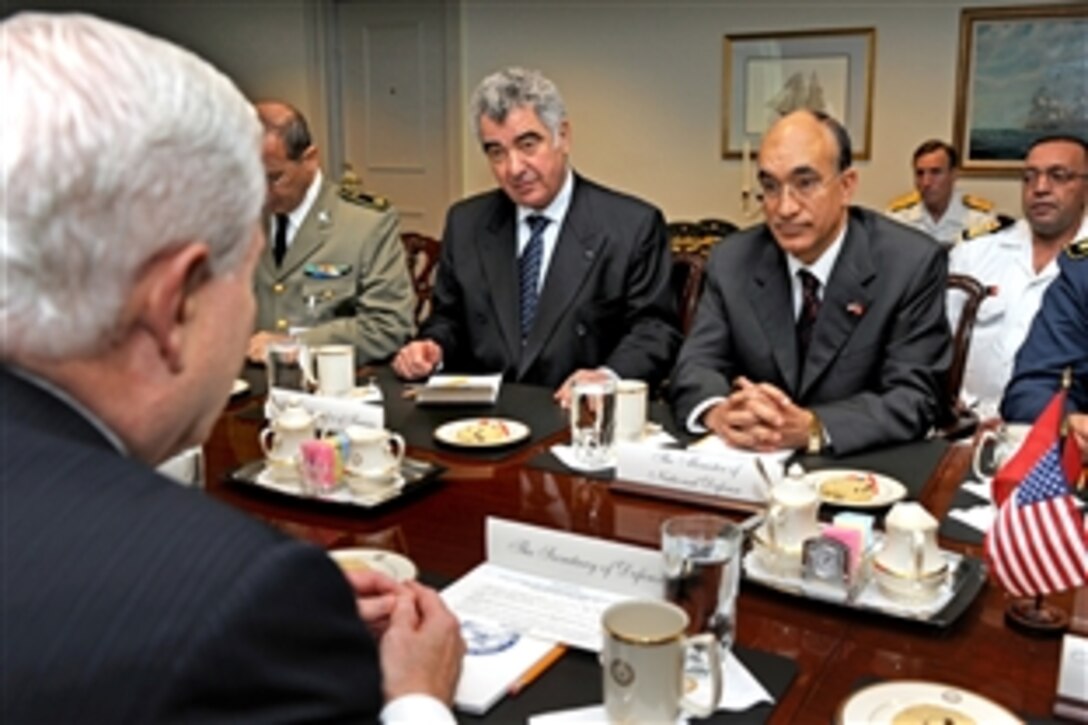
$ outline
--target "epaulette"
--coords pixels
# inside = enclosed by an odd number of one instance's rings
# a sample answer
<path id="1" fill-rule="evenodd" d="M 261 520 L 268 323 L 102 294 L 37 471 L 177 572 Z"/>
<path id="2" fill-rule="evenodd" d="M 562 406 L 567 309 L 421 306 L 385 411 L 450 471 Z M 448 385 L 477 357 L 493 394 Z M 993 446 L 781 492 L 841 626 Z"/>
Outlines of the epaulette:
<path id="1" fill-rule="evenodd" d="M 918 204 L 921 200 L 920 194 L 916 190 L 897 198 L 890 203 L 888 207 L 888 211 L 893 212 L 897 212 Z"/>
<path id="2" fill-rule="evenodd" d="M 390 203 L 386 198 L 355 191 L 355 192 L 347 188 L 340 188 L 340 198 L 351 203 L 378 211 L 385 211 L 389 209 Z"/>
<path id="3" fill-rule="evenodd" d="M 994 203 L 984 198 L 968 194 L 963 195 L 963 202 L 965 206 L 973 210 L 987 213 L 992 212 L 995 207 Z"/>
<path id="4" fill-rule="evenodd" d="M 1086 237 L 1075 241 L 1066 247 L 1066 255 L 1072 259 L 1079 260 L 1088 259 L 1088 237 Z"/>
<path id="5" fill-rule="evenodd" d="M 1009 225 L 997 218 L 987 218 L 972 226 L 964 229 L 961 236 L 964 241 L 968 241 L 999 231 L 1003 228 Z"/>

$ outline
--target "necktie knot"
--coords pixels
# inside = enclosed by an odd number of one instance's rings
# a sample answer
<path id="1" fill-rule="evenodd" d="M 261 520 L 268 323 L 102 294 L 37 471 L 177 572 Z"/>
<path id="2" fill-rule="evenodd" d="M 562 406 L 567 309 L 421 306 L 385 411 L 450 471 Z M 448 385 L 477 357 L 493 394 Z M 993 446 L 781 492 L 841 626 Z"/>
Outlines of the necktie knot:
<path id="1" fill-rule="evenodd" d="M 535 236 L 543 233 L 544 230 L 551 221 L 548 217 L 538 214 L 534 214 L 527 217 L 526 221 L 530 229 L 531 236 Z"/>

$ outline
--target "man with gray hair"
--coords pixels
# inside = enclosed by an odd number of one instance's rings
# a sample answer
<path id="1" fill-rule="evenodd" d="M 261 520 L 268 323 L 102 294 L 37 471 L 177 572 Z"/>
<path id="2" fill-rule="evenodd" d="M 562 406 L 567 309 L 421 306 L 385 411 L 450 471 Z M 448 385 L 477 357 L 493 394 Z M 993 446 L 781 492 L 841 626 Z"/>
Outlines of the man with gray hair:
<path id="1" fill-rule="evenodd" d="M 663 217 L 657 209 L 639 200 L 602 187 L 573 172 L 570 165 L 571 126 L 556 86 L 537 71 L 509 68 L 485 78 L 472 96 L 471 109 L 477 135 L 499 188 L 454 204 L 448 213 L 433 298 L 433 310 L 416 340 L 403 347 L 394 360 L 395 372 L 409 379 L 424 377 L 439 367 L 456 372 L 501 372 L 507 380 L 552 386 L 559 401 L 566 404 L 573 381 L 613 376 L 659 382 L 668 371 L 680 341 L 670 277 L 670 257 Z"/>
<path id="2" fill-rule="evenodd" d="M 367 572 L 345 576 L 324 553 L 155 474 L 150 466 L 204 439 L 216 421 L 243 360 L 254 317 L 253 273 L 265 241 L 258 219 L 265 192 L 257 114 L 228 79 L 191 53 L 133 30 L 84 15 L 20 14 L 1 22 L 0 87 L 4 88 L 0 169 L 8 182 L 0 187 L 0 264 L 6 276 L 0 292 L 0 468 L 5 546 L 0 549 L 4 586 L 0 615 L 4 633 L 2 722 L 376 721 L 453 722 L 448 707 L 464 650 L 456 620 L 434 591 Z"/>

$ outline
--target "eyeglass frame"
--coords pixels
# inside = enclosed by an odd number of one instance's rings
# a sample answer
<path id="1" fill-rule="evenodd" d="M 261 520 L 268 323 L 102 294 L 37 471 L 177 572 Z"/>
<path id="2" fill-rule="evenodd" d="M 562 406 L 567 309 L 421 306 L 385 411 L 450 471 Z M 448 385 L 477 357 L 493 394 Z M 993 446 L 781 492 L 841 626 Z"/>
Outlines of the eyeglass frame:
<path id="1" fill-rule="evenodd" d="M 791 176 L 799 177 L 793 180 L 779 181 L 761 171 L 757 178 L 757 184 L 759 189 L 755 194 L 756 200 L 760 203 L 779 203 L 787 189 L 797 202 L 806 203 L 812 200 L 823 190 L 836 180 L 842 177 L 845 172 L 840 171 L 825 179 L 820 173 L 812 169 L 804 168 L 791 172 Z M 769 179 L 781 188 L 772 192 L 767 191 L 764 181 Z M 812 183 L 803 189 L 797 186 L 799 182 L 807 184 Z"/>
<path id="2" fill-rule="evenodd" d="M 1030 167 L 1022 169 L 1021 180 L 1025 186 L 1034 186 L 1041 178 L 1045 177 L 1051 185 L 1064 186 L 1078 179 L 1088 179 L 1088 173 L 1079 173 L 1062 166 L 1052 166 L 1044 169 Z"/>

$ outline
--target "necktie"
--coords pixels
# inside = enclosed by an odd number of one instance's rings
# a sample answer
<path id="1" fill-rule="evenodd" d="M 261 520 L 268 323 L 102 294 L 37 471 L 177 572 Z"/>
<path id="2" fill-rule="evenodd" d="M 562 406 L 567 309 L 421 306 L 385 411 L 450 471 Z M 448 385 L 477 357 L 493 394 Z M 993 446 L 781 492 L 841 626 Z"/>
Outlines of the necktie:
<path id="1" fill-rule="evenodd" d="M 797 272 L 802 286 L 802 299 L 800 311 L 796 325 L 799 359 L 803 362 L 806 358 L 814 327 L 821 303 L 819 295 L 820 281 L 809 271 L 802 269 Z"/>
<path id="2" fill-rule="evenodd" d="M 284 257 L 287 249 L 287 234 L 289 218 L 284 214 L 277 214 L 275 217 L 276 222 L 273 252 L 275 263 L 277 267 L 281 266 Z"/>
<path id="3" fill-rule="evenodd" d="M 520 328 L 523 344 L 527 338 L 536 316 L 538 297 L 538 286 L 543 253 L 543 232 L 551 220 L 541 215 L 530 215 L 526 220 L 530 228 L 530 238 L 519 259 L 519 294 Z"/>

